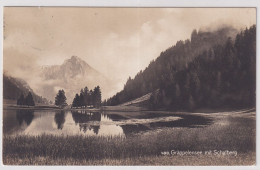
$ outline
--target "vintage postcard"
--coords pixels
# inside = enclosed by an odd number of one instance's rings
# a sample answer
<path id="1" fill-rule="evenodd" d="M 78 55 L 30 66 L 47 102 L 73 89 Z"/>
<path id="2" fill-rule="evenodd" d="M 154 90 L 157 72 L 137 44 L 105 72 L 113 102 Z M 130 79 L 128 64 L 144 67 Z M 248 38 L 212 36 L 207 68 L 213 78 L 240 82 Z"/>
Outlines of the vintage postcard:
<path id="1" fill-rule="evenodd" d="M 2 160 L 4 165 L 95 165 L 174 166 L 251 166 L 256 164 L 256 7 L 240 8 L 148 8 L 136 7 L 132 8 L 112 7 L 25 7 L 5 6 L 3 10 L 3 110 Z"/>

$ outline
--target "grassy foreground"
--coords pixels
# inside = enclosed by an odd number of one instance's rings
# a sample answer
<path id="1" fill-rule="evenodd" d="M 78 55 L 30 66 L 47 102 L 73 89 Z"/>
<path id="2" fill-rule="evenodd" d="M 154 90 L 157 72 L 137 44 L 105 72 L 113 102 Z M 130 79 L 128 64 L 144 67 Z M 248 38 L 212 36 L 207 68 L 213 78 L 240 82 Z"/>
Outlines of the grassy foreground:
<path id="1" fill-rule="evenodd" d="M 18 157 L 9 157 L 9 156 L 5 158 L 5 164 L 10 165 L 107 165 L 111 166 L 120 165 L 149 165 L 153 166 L 166 165 L 175 165 L 204 166 L 213 166 L 226 165 L 230 166 L 235 165 L 255 165 L 255 153 L 251 153 L 247 154 L 241 154 L 236 157 L 229 156 L 231 157 L 217 156 L 219 157 L 202 155 L 200 156 L 185 156 L 181 157 L 173 156 L 148 156 L 132 158 L 118 159 L 113 159 L 107 158 L 109 159 L 93 160 L 84 160 L 80 159 L 80 160 L 72 158 L 68 158 L 62 159 L 63 158 L 54 159 L 47 157 L 24 158 L 22 159 Z"/>
<path id="2" fill-rule="evenodd" d="M 133 135 L 125 138 L 121 137 L 83 136 L 54 136 L 50 135 L 34 136 L 3 136 L 3 163 L 6 165 L 14 165 L 18 164 L 27 165 L 251 165 L 255 164 L 255 148 L 256 144 L 255 133 L 255 118 L 249 114 L 245 117 L 245 115 L 219 115 L 214 118 L 215 123 L 209 126 L 193 128 L 169 128 Z M 180 156 L 172 155 L 164 156 L 161 152 L 167 152 L 171 153 L 171 150 L 182 151 L 200 151 L 221 150 L 236 151 L 238 155 L 207 155 L 203 154 L 198 156 L 191 155 Z"/>

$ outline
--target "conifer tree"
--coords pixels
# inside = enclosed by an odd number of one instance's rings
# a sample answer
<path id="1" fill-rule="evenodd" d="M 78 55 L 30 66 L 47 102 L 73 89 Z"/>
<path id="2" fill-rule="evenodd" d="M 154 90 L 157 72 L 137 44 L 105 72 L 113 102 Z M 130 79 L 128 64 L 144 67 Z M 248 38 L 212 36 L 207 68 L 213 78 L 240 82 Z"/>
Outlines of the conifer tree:
<path id="1" fill-rule="evenodd" d="M 25 102 L 27 106 L 35 106 L 35 103 L 31 93 L 30 91 L 25 99 Z"/>
<path id="2" fill-rule="evenodd" d="M 56 105 L 62 108 L 66 106 L 68 104 L 66 102 L 67 98 L 66 98 L 64 90 L 62 89 L 63 90 L 59 90 L 55 98 L 55 105 Z"/>

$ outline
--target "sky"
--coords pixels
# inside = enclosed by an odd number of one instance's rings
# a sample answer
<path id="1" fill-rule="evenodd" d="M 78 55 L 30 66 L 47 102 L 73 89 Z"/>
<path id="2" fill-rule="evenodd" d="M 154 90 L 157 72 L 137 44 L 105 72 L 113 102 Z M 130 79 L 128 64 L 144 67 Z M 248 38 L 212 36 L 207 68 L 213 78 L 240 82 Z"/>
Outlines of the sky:
<path id="1" fill-rule="evenodd" d="M 148 66 L 150 61 L 158 57 L 161 52 L 172 46 L 179 40 L 189 39 L 193 29 L 202 30 L 213 30 L 224 25 L 231 25 L 240 30 L 250 26 L 256 23 L 256 8 L 89 8 L 77 7 L 73 8 L 67 7 L 4 7 L 4 43 L 3 47 L 4 53 L 4 71 L 13 76 L 25 79 L 33 89 L 37 88 L 37 81 L 41 81 L 37 75 L 36 71 L 40 66 L 61 64 L 67 59 L 74 55 L 83 59 L 91 66 L 116 83 L 116 87 L 115 92 L 121 90 L 129 76 L 134 77 L 136 73 Z"/>

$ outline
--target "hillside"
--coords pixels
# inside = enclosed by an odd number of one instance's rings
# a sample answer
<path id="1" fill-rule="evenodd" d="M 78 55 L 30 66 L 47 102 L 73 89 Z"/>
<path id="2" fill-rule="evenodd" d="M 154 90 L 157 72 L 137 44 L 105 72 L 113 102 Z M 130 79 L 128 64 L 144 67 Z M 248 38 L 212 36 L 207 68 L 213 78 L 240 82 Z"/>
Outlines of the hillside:
<path id="1" fill-rule="evenodd" d="M 126 106 L 139 104 L 148 100 L 149 100 L 152 94 L 152 92 L 149 93 L 145 95 L 130 101 L 125 103 L 120 104 L 119 106 Z"/>
<path id="2" fill-rule="evenodd" d="M 108 105 L 118 105 L 134 99 L 149 93 L 153 92 L 149 102 L 149 107 L 155 109 L 166 108 L 176 110 L 192 110 L 196 108 L 207 107 L 215 108 L 218 107 L 247 107 L 255 105 L 255 70 L 256 52 L 255 47 L 256 27 L 254 26 L 236 35 L 236 31 L 231 28 L 223 28 L 214 32 L 198 32 L 194 29 L 190 40 L 182 41 L 177 42 L 175 46 L 169 48 L 165 51 L 161 53 L 159 57 L 154 62 L 153 60 L 144 71 L 140 71 L 133 79 L 129 78 L 123 90 L 112 97 L 105 103 Z M 159 92 L 154 92 L 159 88 Z"/>
<path id="3" fill-rule="evenodd" d="M 3 74 L 3 99 L 9 99 L 5 101 L 15 101 L 19 98 L 21 94 L 24 94 L 25 97 L 28 93 L 29 92 L 31 92 L 34 99 L 35 103 L 48 104 L 48 100 L 34 93 L 33 91 L 28 84 L 24 80 L 19 78 L 15 78 L 5 74 Z"/>

